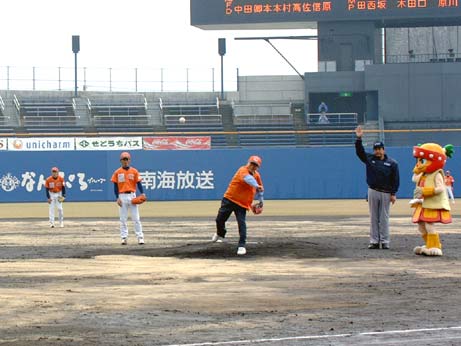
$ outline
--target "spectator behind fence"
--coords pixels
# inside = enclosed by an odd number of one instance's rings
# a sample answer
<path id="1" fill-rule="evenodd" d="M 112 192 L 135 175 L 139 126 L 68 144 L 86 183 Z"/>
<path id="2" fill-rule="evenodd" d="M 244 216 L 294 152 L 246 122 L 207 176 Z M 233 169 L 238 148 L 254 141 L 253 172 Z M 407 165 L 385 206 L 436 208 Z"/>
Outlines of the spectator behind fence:
<path id="1" fill-rule="evenodd" d="M 328 107 L 327 105 L 323 100 L 318 107 L 318 113 L 321 113 L 319 117 L 318 122 L 320 124 L 329 124 L 329 120 L 325 113 L 329 112 L 328 111 Z"/>
<path id="2" fill-rule="evenodd" d="M 318 107 L 318 113 L 327 113 L 328 111 L 328 107 L 327 105 L 323 100 Z"/>
<path id="3" fill-rule="evenodd" d="M 323 113 L 319 116 L 318 123 L 319 124 L 329 124 L 330 122 L 327 116 Z"/>

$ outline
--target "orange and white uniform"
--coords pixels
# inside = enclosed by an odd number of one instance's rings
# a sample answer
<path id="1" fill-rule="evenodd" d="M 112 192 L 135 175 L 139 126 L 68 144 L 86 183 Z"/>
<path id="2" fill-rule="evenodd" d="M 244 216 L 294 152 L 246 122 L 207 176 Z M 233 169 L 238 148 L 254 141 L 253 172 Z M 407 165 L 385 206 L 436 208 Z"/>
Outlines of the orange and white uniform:
<path id="1" fill-rule="evenodd" d="M 45 186 L 48 190 L 50 192 L 55 193 L 61 193 L 65 185 L 64 178 L 61 176 L 57 176 L 59 177 L 55 178 L 52 176 L 51 176 L 47 178 L 45 182 Z"/>
<path id="2" fill-rule="evenodd" d="M 121 167 L 115 171 L 112 176 L 111 181 L 118 185 L 118 192 L 121 194 L 125 194 L 131 192 L 136 192 L 137 183 L 141 181 L 142 179 L 139 174 L 139 173 L 136 169 L 132 167 L 128 167 L 128 169 L 123 169 L 125 168 Z"/>
<path id="3" fill-rule="evenodd" d="M 61 196 L 65 197 L 66 190 L 65 189 L 65 182 L 63 177 L 57 174 L 59 171 L 57 167 L 52 167 L 52 175 L 47 178 L 45 182 L 45 189 L 46 195 L 49 205 L 49 217 L 50 227 L 55 227 L 55 209 L 59 210 L 58 211 L 58 216 L 59 222 L 61 227 L 64 227 L 63 218 L 64 220 L 63 207 L 63 203 L 59 201 L 59 197 Z"/>
<path id="4" fill-rule="evenodd" d="M 455 203 L 455 197 L 454 199 L 453 189 L 454 181 L 455 181 L 453 177 L 449 171 L 447 171 L 445 177 L 445 183 L 446 189 L 448 196 L 452 203 Z"/>
<path id="5" fill-rule="evenodd" d="M 445 185 L 451 188 L 453 188 L 454 180 L 454 178 L 450 175 L 446 175 L 445 178 Z"/>
<path id="6" fill-rule="evenodd" d="M 128 167 L 119 167 L 113 174 L 111 180 L 114 184 L 114 191 L 117 198 L 120 199 L 121 203 L 119 210 L 120 220 L 120 235 L 122 239 L 127 239 L 128 235 L 128 229 L 127 225 L 128 215 L 128 210 L 130 210 L 132 219 L 134 223 L 135 233 L 138 240 L 143 242 L 144 237 L 139 212 L 138 205 L 132 204 L 131 200 L 136 197 L 136 192 L 137 186 L 141 191 L 139 192 L 143 193 L 141 184 L 139 184 L 142 180 L 137 169 L 130 166 Z"/>

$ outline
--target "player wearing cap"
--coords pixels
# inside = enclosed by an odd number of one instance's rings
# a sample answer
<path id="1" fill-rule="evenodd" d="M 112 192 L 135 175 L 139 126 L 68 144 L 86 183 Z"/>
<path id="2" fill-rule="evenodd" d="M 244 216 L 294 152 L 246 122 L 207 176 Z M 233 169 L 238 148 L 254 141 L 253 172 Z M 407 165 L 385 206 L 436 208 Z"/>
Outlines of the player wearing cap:
<path id="1" fill-rule="evenodd" d="M 127 223 L 129 209 L 131 213 L 131 218 L 134 222 L 135 232 L 139 245 L 144 245 L 144 239 L 142 227 L 139 212 L 138 205 L 132 203 L 132 199 L 136 197 L 136 188 L 143 196 L 144 194 L 139 173 L 135 168 L 130 166 L 131 160 L 131 155 L 127 152 L 123 152 L 120 156 L 121 167 L 114 171 L 111 180 L 114 185 L 114 192 L 117 204 L 119 205 L 121 245 L 127 245 L 128 232 Z"/>
<path id="2" fill-rule="evenodd" d="M 455 203 L 454 193 L 453 195 L 454 180 L 455 181 L 449 170 L 448 169 L 445 173 L 444 184 L 445 182 L 446 189 L 448 196 L 451 201 L 452 205 L 453 204 Z"/>
<path id="3" fill-rule="evenodd" d="M 263 193 L 264 189 L 261 177 L 258 171 L 262 163 L 261 157 L 256 156 L 251 156 L 246 165 L 239 168 L 233 177 L 223 197 L 216 221 L 217 232 L 212 238 L 212 242 L 222 242 L 226 235 L 226 230 L 225 223 L 233 212 L 235 215 L 238 223 L 239 239 L 237 255 L 246 255 L 246 239 L 247 235 L 246 218 L 246 211 L 252 209 L 255 214 L 261 213 L 263 205 Z M 252 201 L 258 199 L 258 203 L 252 206 Z"/>
<path id="4" fill-rule="evenodd" d="M 57 208 L 58 212 L 58 216 L 60 227 L 64 227 L 63 203 L 66 193 L 64 178 L 59 175 L 59 169 L 56 167 L 52 167 L 51 172 L 51 176 L 48 177 L 45 182 L 45 189 L 47 200 L 49 204 L 49 217 L 50 227 L 53 228 L 55 227 L 55 209 Z"/>
<path id="5" fill-rule="evenodd" d="M 394 204 L 396 200 L 396 196 L 399 186 L 399 171 L 398 164 L 394 159 L 390 158 L 386 155 L 383 142 L 379 141 L 374 143 L 373 148 L 373 154 L 365 152 L 362 142 L 363 129 L 359 125 L 355 130 L 357 138 L 355 144 L 356 154 L 359 158 L 366 166 L 366 180 L 368 187 L 368 200 L 370 216 L 370 241 L 368 247 L 370 249 L 378 249 L 381 242 L 381 249 L 389 249 L 390 244 L 389 223 L 389 217 L 390 203 Z"/>

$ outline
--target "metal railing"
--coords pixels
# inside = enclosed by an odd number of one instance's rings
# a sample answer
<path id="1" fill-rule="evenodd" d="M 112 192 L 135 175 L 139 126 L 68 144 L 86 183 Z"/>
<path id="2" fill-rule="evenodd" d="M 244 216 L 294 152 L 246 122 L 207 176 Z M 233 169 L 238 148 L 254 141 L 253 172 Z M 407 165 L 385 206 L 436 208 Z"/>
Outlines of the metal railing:
<path id="1" fill-rule="evenodd" d="M 44 116 L 34 115 L 32 116 L 24 116 L 22 120 L 22 125 L 25 127 L 40 127 L 47 128 L 54 127 L 52 128 L 61 127 L 72 126 L 76 126 L 77 119 L 80 117 L 72 116 Z"/>
<path id="2" fill-rule="evenodd" d="M 163 116 L 165 126 L 176 126 L 185 127 L 201 125 L 222 125 L 222 115 L 218 114 L 202 115 L 195 115 L 197 114 L 189 115 L 185 114 L 179 115 L 167 115 L 167 114 Z M 181 124 L 180 118 L 184 118 L 185 122 Z"/>
<path id="3" fill-rule="evenodd" d="M 83 67 L 77 69 L 78 83 L 78 91 L 134 92 L 219 92 L 221 84 L 220 72 L 212 68 L 101 68 Z M 32 67 L 0 66 L 0 89 L 7 90 L 60 90 L 73 91 L 75 87 L 75 69 L 70 67 Z M 230 69 L 225 71 L 224 82 L 227 91 L 236 91 L 238 84 L 238 69 Z"/>
<path id="4" fill-rule="evenodd" d="M 378 117 L 378 121 L 379 137 L 380 141 L 386 142 L 385 141 L 384 124 L 384 119 L 382 115 L 380 114 Z"/>
<path id="5" fill-rule="evenodd" d="M 20 103 L 16 95 L 14 95 L 13 98 L 13 102 L 18 113 L 19 115 L 20 113 Z"/>
<path id="6" fill-rule="evenodd" d="M 272 115 L 277 116 L 281 115 L 283 116 L 287 115 L 291 115 L 291 103 L 259 103 L 261 104 L 253 103 L 235 103 L 233 100 L 232 106 L 235 116 L 270 116 Z"/>
<path id="7" fill-rule="evenodd" d="M 358 114 L 356 113 L 308 113 L 306 116 L 306 121 L 308 124 L 319 125 L 346 126 L 349 126 L 357 124 Z M 321 115 L 325 115 L 327 121 L 322 121 Z"/>
<path id="8" fill-rule="evenodd" d="M 219 98 L 217 96 L 214 100 L 209 102 L 203 101 L 196 102 L 178 101 L 165 101 L 161 98 L 159 98 L 159 105 L 160 109 L 164 112 L 170 109 L 178 110 L 180 115 L 186 115 L 191 112 L 192 109 L 197 111 L 199 116 L 202 114 L 202 110 L 216 110 L 218 113 L 220 108 Z"/>
<path id="9" fill-rule="evenodd" d="M 416 54 L 411 53 L 404 55 L 386 55 L 384 64 L 405 63 L 430 63 L 451 62 L 461 62 L 461 54 L 455 53 L 444 53 L 422 54 Z"/>
<path id="10" fill-rule="evenodd" d="M 93 126 L 98 127 L 115 127 L 127 129 L 138 126 L 147 127 L 149 124 L 150 116 L 146 115 L 118 115 L 114 116 L 110 115 L 94 115 L 92 118 L 92 122 Z"/>
<path id="11" fill-rule="evenodd" d="M 270 115 L 235 115 L 233 119 L 235 125 L 293 125 L 294 121 L 293 120 L 293 114 L 272 114 Z"/>
<path id="12" fill-rule="evenodd" d="M 159 97 L 159 107 L 161 111 L 164 125 L 168 127 L 172 127 L 189 128 L 195 126 L 222 126 L 222 116 L 220 113 L 220 107 L 219 98 L 217 97 L 212 101 L 200 101 L 196 102 L 178 101 L 166 101 Z M 180 118 L 184 118 L 185 122 L 180 122 Z"/>

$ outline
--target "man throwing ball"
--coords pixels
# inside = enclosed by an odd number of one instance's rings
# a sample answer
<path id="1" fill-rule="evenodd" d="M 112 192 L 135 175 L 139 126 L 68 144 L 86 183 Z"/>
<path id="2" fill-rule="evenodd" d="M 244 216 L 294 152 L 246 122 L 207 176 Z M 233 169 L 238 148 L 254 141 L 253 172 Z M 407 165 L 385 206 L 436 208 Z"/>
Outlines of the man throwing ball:
<path id="1" fill-rule="evenodd" d="M 262 163 L 261 157 L 256 156 L 251 156 L 248 161 L 247 165 L 240 167 L 235 174 L 228 187 L 221 202 L 221 206 L 216 217 L 216 222 L 217 232 L 212 238 L 212 242 L 223 242 L 226 234 L 226 229 L 225 224 L 233 211 L 237 219 L 239 234 L 239 241 L 237 255 L 246 255 L 246 247 L 245 249 L 247 233 L 246 222 L 246 212 L 251 209 L 258 214 L 262 211 L 263 203 L 263 193 L 264 189 L 261 177 L 258 171 Z M 252 206 L 253 199 L 259 199 L 258 203 Z"/>

